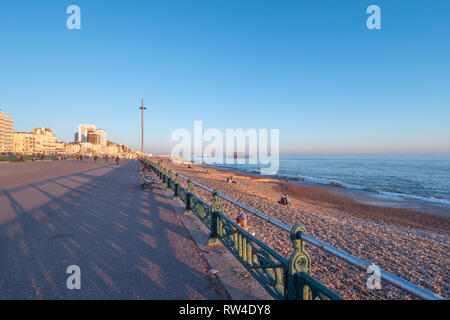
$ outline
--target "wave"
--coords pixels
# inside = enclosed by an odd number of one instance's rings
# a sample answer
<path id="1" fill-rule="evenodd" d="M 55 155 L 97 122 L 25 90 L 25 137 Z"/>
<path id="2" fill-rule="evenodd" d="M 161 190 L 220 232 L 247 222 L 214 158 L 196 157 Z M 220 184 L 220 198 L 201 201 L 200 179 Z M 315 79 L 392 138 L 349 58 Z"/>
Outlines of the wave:
<path id="1" fill-rule="evenodd" d="M 433 203 L 446 205 L 450 206 L 450 200 L 433 197 L 420 196 L 402 193 L 393 192 L 383 191 L 376 190 L 375 192 L 381 195 L 394 198 L 398 198 L 416 200 L 428 202 Z"/>

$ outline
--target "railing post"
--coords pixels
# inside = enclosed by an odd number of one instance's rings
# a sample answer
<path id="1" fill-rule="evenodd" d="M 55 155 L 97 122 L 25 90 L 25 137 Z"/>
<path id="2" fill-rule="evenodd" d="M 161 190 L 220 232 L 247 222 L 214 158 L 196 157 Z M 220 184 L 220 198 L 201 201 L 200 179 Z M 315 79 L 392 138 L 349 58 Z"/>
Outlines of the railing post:
<path id="1" fill-rule="evenodd" d="M 311 267 L 311 259 L 309 253 L 305 250 L 304 246 L 304 242 L 301 238 L 302 233 L 306 233 L 306 228 L 301 224 L 296 224 L 291 230 L 290 240 L 291 239 L 294 250 L 290 257 L 288 265 L 287 284 L 287 299 L 292 300 L 296 299 L 297 296 L 302 296 L 304 300 L 309 300 L 311 296 L 311 291 L 307 288 L 297 288 L 295 285 L 295 274 L 300 272 L 304 272 L 310 275 Z"/>
<path id="2" fill-rule="evenodd" d="M 173 200 L 179 200 L 179 192 L 180 178 L 177 172 L 175 175 L 175 180 L 174 191 Z"/>
<path id="3" fill-rule="evenodd" d="M 211 205 L 211 221 L 210 234 L 206 245 L 210 247 L 215 246 L 221 245 L 221 243 L 218 237 L 219 235 L 220 214 L 223 214 L 223 205 L 221 201 L 219 195 L 218 197 L 219 190 L 215 189 L 213 192 L 214 201 Z"/>
<path id="4" fill-rule="evenodd" d="M 171 189 L 172 177 L 172 170 L 169 170 L 168 172 L 167 185 L 167 189 Z"/>
<path id="5" fill-rule="evenodd" d="M 160 169 L 159 173 L 160 172 L 159 176 L 162 183 L 163 177 L 163 171 L 161 167 Z"/>
<path id="6" fill-rule="evenodd" d="M 188 180 L 188 185 L 186 191 L 186 207 L 184 213 L 184 215 L 192 215 L 193 213 L 193 204 L 194 186 L 191 181 L 192 180 Z"/>
<path id="7" fill-rule="evenodd" d="M 163 169 L 163 184 L 166 184 L 167 182 L 167 176 L 166 171 L 167 170 Z"/>

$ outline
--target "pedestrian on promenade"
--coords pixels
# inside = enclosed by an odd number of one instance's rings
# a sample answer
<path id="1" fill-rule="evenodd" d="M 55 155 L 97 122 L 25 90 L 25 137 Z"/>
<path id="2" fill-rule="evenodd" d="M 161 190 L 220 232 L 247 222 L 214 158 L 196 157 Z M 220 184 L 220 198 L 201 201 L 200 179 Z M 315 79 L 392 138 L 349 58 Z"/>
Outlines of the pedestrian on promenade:
<path id="1" fill-rule="evenodd" d="M 119 166 L 120 162 L 120 160 L 119 156 L 116 156 L 115 160 L 117 165 Z"/>
<path id="2" fill-rule="evenodd" d="M 94 159 L 95 163 L 97 163 L 98 156 L 96 155 L 95 154 Z"/>

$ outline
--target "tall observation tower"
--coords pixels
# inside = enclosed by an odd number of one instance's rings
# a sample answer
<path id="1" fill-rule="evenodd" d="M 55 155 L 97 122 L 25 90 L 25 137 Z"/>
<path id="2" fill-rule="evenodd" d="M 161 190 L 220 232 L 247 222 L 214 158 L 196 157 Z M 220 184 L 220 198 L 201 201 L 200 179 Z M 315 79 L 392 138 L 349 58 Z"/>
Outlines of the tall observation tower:
<path id="1" fill-rule="evenodd" d="M 142 99 L 141 106 L 139 109 L 142 110 L 142 125 L 141 142 L 141 151 L 144 155 L 144 110 L 146 110 L 146 108 L 144 106 L 144 99 Z"/>

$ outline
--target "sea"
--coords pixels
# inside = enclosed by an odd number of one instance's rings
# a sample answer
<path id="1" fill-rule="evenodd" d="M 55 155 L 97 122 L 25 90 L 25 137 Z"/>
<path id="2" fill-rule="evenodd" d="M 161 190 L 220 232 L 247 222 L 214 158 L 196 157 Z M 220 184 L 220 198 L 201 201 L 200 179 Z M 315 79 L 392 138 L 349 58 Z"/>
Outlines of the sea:
<path id="1" fill-rule="evenodd" d="M 450 153 L 441 155 L 351 155 L 328 156 L 288 155 L 280 156 L 278 173 L 270 177 L 291 181 L 292 183 L 325 185 L 352 190 L 374 195 L 388 199 L 409 199 L 450 207 Z M 238 164 L 236 158 L 233 164 L 213 164 L 214 167 L 232 170 L 238 172 L 261 175 L 262 166 L 255 164 L 249 164 L 246 158 L 246 164 Z M 202 162 L 202 158 L 194 158 L 194 162 Z"/>

